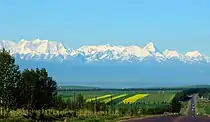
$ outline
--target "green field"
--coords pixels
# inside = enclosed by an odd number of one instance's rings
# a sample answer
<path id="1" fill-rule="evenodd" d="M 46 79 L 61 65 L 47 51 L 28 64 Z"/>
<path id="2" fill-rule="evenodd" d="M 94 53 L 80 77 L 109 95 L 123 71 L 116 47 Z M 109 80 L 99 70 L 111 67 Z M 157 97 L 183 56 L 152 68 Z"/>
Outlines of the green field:
<path id="1" fill-rule="evenodd" d="M 163 102 L 170 103 L 170 102 L 173 98 L 175 94 L 176 93 L 171 92 L 168 92 L 164 93 L 153 93 L 137 101 L 138 102 L 143 103 L 141 102 L 150 103 L 151 104 L 155 102 L 156 103 L 162 103 Z"/>
<path id="2" fill-rule="evenodd" d="M 142 98 L 135 100 L 137 101 L 132 104 L 146 104 L 152 106 L 154 105 L 152 104 L 169 104 L 170 102 L 173 98 L 176 93 L 177 92 L 171 92 L 153 91 L 149 92 L 151 91 L 146 92 L 144 91 L 74 91 L 76 92 L 70 91 L 63 91 L 58 93 L 64 100 L 69 99 L 73 100 L 74 98 L 77 94 L 82 94 L 86 100 L 92 101 L 90 100 L 95 100 L 108 103 L 111 102 L 117 104 L 123 103 L 122 102 L 122 101 L 130 97 L 134 96 L 138 94 L 147 94 L 149 95 Z M 103 97 L 106 96 L 105 98 Z"/>
<path id="3" fill-rule="evenodd" d="M 61 91 L 63 92 L 58 92 L 58 96 L 59 95 L 64 99 L 73 99 L 74 97 L 75 96 L 79 94 L 82 94 L 84 97 L 86 99 L 98 97 L 105 95 L 110 94 L 114 96 L 119 94 L 123 94 L 127 92 L 112 91 L 74 91 L 76 92 L 72 91 Z"/>
<path id="4" fill-rule="evenodd" d="M 210 115 L 210 101 L 204 101 L 206 102 L 202 101 L 198 101 L 196 108 L 197 108 L 197 113 L 200 115 Z"/>

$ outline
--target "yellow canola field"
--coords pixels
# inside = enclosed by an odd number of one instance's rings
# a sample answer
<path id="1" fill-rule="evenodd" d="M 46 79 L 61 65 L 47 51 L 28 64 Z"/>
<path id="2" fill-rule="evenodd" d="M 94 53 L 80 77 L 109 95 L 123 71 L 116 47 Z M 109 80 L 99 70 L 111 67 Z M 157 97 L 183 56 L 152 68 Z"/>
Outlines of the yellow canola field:
<path id="1" fill-rule="evenodd" d="M 111 94 L 108 95 L 100 96 L 101 97 L 91 98 L 86 101 L 86 102 L 90 102 L 96 100 L 103 99 L 104 98 L 111 97 Z"/>
<path id="2" fill-rule="evenodd" d="M 138 100 L 143 98 L 149 95 L 150 94 L 139 94 L 135 95 L 126 99 L 125 99 L 121 102 L 125 104 L 128 103 L 134 103 Z"/>
<path id="3" fill-rule="evenodd" d="M 111 101 L 112 100 L 113 100 L 126 96 L 128 94 L 123 94 L 121 95 L 120 95 L 110 98 L 104 100 L 105 103 L 107 103 Z"/>

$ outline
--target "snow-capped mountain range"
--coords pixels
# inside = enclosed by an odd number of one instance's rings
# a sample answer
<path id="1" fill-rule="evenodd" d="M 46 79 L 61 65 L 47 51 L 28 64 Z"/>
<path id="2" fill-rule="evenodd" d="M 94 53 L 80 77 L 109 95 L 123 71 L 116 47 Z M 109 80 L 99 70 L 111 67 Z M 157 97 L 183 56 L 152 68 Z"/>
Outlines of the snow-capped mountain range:
<path id="1" fill-rule="evenodd" d="M 210 57 L 206 55 L 202 54 L 198 51 L 193 51 L 187 52 L 184 54 L 182 54 L 174 50 L 172 50 L 166 49 L 166 50 L 162 52 L 157 49 L 154 43 L 151 42 L 142 47 L 134 45 L 128 46 L 118 46 L 112 45 L 106 44 L 108 45 L 87 46 L 83 46 L 77 49 L 73 49 L 65 47 L 62 43 L 57 42 L 53 41 L 36 39 L 31 41 L 27 41 L 27 40 L 22 39 L 18 42 L 9 41 L 1 40 L 0 43 L 0 49 L 4 48 L 10 51 L 10 52 L 13 56 L 18 57 L 23 60 L 57 60 L 63 62 L 61 61 L 69 60 L 71 61 L 75 59 L 80 60 L 86 63 L 97 61 L 103 61 L 128 62 L 132 63 L 133 62 L 140 62 L 149 60 L 153 60 L 158 62 L 160 63 L 171 60 L 175 60 L 180 61 L 186 63 L 202 63 L 200 62 L 210 63 Z"/>

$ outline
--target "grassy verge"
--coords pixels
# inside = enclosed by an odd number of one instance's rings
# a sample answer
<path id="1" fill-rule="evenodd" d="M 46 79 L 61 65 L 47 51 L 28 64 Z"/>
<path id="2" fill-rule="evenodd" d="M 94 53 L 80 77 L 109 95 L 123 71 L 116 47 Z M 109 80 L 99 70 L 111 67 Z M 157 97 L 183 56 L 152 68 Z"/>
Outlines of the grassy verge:
<path id="1" fill-rule="evenodd" d="M 114 122 L 131 119 L 138 118 L 144 118 L 158 116 L 164 116 L 162 115 L 142 115 L 140 114 L 132 116 L 130 115 L 124 115 L 126 116 L 119 114 L 106 114 L 98 112 L 99 113 L 95 114 L 92 112 L 87 110 L 78 111 L 78 112 L 76 117 L 72 117 L 66 116 L 62 119 L 53 120 L 56 122 L 90 122 Z M 28 119 L 23 117 L 24 111 L 21 109 L 19 109 L 15 111 L 10 111 L 10 114 L 8 118 L 0 119 L 0 122 L 29 122 L 33 120 Z M 53 115 L 45 113 L 45 117 L 50 118 L 55 118 L 59 117 L 59 114 L 64 115 L 69 111 L 60 111 L 60 112 L 52 110 L 53 111 Z M 166 115 L 165 113 L 164 115 Z"/>
<path id="2" fill-rule="evenodd" d="M 201 106 L 200 105 L 201 100 L 200 99 L 198 96 L 199 95 L 196 95 L 195 100 L 195 112 L 197 116 L 201 115 L 202 110 L 203 111 Z"/>
<path id="3" fill-rule="evenodd" d="M 185 116 L 188 114 L 190 107 L 190 101 L 186 101 L 188 102 L 182 102 L 182 107 L 179 114 Z"/>
<path id="4" fill-rule="evenodd" d="M 202 100 L 197 96 L 196 98 L 195 111 L 198 117 L 199 116 L 208 116 L 209 118 L 210 112 L 210 101 Z"/>

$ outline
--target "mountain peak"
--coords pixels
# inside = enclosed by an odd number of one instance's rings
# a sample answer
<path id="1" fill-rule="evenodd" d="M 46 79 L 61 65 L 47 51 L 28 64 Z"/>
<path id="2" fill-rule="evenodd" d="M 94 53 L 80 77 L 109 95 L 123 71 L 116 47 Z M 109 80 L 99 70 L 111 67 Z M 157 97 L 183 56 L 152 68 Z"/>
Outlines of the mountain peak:
<path id="1" fill-rule="evenodd" d="M 169 50 L 167 49 L 163 52 L 164 56 L 166 56 L 168 58 L 179 58 L 180 56 L 180 55 L 177 51 L 173 50 Z"/>
<path id="2" fill-rule="evenodd" d="M 202 56 L 200 52 L 196 50 L 194 51 L 188 52 L 184 55 L 187 57 L 195 58 L 196 57 L 201 57 Z"/>
<path id="3" fill-rule="evenodd" d="M 148 50 L 149 52 L 154 53 L 156 52 L 156 47 L 154 43 L 152 42 L 150 42 L 144 46 L 144 49 Z"/>
<path id="4" fill-rule="evenodd" d="M 22 39 L 18 42 L 20 43 L 24 43 L 29 42 L 27 40 L 23 39 Z"/>
<path id="5" fill-rule="evenodd" d="M 43 42 L 48 43 L 50 41 L 46 40 L 42 40 L 38 38 L 34 39 L 36 40 L 32 40 L 32 42 L 36 42 L 39 43 Z"/>

